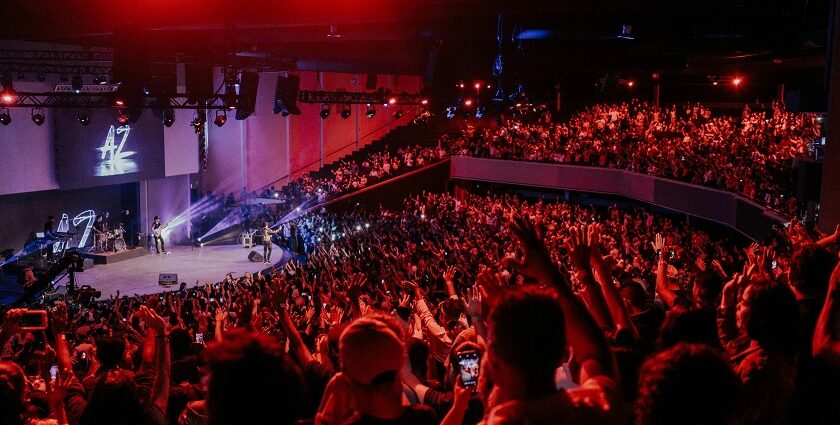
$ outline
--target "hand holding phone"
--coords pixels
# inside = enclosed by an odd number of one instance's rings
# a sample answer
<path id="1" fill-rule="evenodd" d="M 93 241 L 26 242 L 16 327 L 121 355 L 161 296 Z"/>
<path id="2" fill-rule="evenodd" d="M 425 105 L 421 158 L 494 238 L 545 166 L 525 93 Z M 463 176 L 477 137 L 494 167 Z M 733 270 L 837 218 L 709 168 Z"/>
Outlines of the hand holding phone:
<path id="1" fill-rule="evenodd" d="M 476 351 L 470 350 L 468 351 L 463 351 L 457 354 L 459 371 L 462 384 L 466 387 L 473 387 L 473 391 L 476 391 L 475 386 L 476 388 L 478 382 L 480 369 L 480 354 Z"/>

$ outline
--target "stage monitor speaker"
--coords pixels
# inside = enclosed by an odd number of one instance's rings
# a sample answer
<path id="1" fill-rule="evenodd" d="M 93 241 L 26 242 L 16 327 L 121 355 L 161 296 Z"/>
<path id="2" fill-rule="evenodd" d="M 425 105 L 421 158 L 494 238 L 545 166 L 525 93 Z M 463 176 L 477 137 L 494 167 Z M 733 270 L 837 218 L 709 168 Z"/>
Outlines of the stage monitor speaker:
<path id="1" fill-rule="evenodd" d="M 377 88 L 377 75 L 375 74 L 367 74 L 366 83 L 366 87 L 365 85 L 366 90 L 376 90 Z"/>
<path id="2" fill-rule="evenodd" d="M 794 157 L 795 179 L 795 195 L 799 201 L 808 202 L 812 201 L 816 202 L 820 201 L 823 164 L 823 162 L 804 157 Z"/>
<path id="3" fill-rule="evenodd" d="M 296 106 L 299 91 L 300 77 L 296 75 L 289 75 L 288 77 L 278 76 L 276 85 L 274 107 L 273 112 L 276 114 L 282 113 L 285 117 L 290 114 L 297 115 L 301 113 L 300 109 Z"/>
<path id="4" fill-rule="evenodd" d="M 264 262 L 265 260 L 263 256 L 257 252 L 255 251 L 251 251 L 248 256 L 248 259 L 253 262 Z"/>
<path id="5" fill-rule="evenodd" d="M 259 81 L 259 74 L 252 72 L 241 72 L 238 102 L 235 117 L 238 120 L 244 120 L 254 112 Z"/>
<path id="6" fill-rule="evenodd" d="M 172 286 L 178 284 L 178 277 L 177 273 L 159 273 L 159 286 Z"/>
<path id="7" fill-rule="evenodd" d="M 207 99 L 213 97 L 214 92 L 213 83 L 213 70 L 212 65 L 198 64 L 188 64 L 185 64 L 185 84 L 188 103 L 194 103 L 200 99 Z"/>

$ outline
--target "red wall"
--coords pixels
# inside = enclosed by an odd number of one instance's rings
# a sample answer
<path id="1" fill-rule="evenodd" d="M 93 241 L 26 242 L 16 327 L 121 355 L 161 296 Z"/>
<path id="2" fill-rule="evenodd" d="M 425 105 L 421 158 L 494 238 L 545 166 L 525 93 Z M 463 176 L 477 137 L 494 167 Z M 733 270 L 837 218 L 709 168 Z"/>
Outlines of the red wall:
<path id="1" fill-rule="evenodd" d="M 273 114 L 272 110 L 277 73 L 261 73 L 255 112 L 245 121 L 237 121 L 230 113 L 226 125 L 220 128 L 212 124 L 214 112 L 210 114 L 208 168 L 201 176 L 201 189 L 228 193 L 233 192 L 237 197 L 243 185 L 251 191 L 270 184 L 280 187 L 293 179 L 351 153 L 358 147 L 362 147 L 380 138 L 393 127 L 409 123 L 417 114 L 417 107 L 400 107 L 405 114 L 398 121 L 392 116 L 398 107 L 375 105 L 377 112 L 372 120 L 365 117 L 366 105 L 351 105 L 351 116 L 346 119 L 340 118 L 341 105 L 330 105 L 331 113 L 327 120 L 320 119 L 321 104 L 299 104 L 301 115 L 285 117 Z M 300 90 L 365 91 L 366 74 L 324 73 L 302 70 Z M 377 87 L 389 88 L 393 92 L 419 93 L 422 85 L 421 76 L 400 76 L 378 75 Z M 221 84 L 221 73 L 217 70 L 216 85 Z"/>

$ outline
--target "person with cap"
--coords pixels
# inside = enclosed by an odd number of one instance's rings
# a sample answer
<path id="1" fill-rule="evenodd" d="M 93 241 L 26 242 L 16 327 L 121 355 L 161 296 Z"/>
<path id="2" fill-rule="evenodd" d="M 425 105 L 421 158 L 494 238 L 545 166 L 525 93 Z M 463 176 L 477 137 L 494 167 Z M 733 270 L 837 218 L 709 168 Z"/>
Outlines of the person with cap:
<path id="1" fill-rule="evenodd" d="M 403 388 L 399 373 L 406 361 L 405 347 L 398 328 L 389 325 L 380 320 L 365 317 L 355 320 L 342 333 L 339 343 L 339 352 L 343 370 L 336 379 L 350 397 L 354 412 L 353 416 L 340 423 L 347 424 L 437 424 L 435 412 L 427 406 L 420 405 L 406 406 L 403 402 Z"/>
<path id="2" fill-rule="evenodd" d="M 152 225 L 152 231 L 155 243 L 155 246 L 157 254 L 163 253 L 165 254 L 169 254 L 169 252 L 165 250 L 164 241 L 162 234 L 163 229 L 165 229 L 168 225 L 162 225 L 159 216 L 155 216 L 154 221 Z"/>

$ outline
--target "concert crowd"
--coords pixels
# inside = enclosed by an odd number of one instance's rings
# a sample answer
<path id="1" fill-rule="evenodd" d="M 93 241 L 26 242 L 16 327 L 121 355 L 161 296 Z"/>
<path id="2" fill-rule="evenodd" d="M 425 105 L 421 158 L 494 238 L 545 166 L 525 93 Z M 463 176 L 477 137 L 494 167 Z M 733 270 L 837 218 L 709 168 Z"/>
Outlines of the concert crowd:
<path id="1" fill-rule="evenodd" d="M 836 424 L 839 420 L 840 369 L 838 231 L 827 235 L 812 233 L 796 221 L 759 245 L 736 236 L 637 208 L 599 208 L 552 200 L 526 200 L 510 194 L 424 194 L 405 199 L 402 209 L 308 214 L 297 219 L 297 226 L 313 243 L 307 254 L 271 271 L 181 287 L 176 291 L 147 295 L 119 294 L 107 301 L 50 305 L 46 330 L 21 330 L 22 308 L 7 311 L 0 327 L 0 424 L 559 424 Z"/>
<path id="2" fill-rule="evenodd" d="M 360 160 L 342 160 L 329 176 L 317 177 L 307 174 L 278 189 L 265 187 L 260 193 L 244 190 L 240 193 L 238 206 L 233 193 L 218 198 L 219 211 L 206 218 L 209 223 L 217 222 L 229 211 L 239 207 L 245 226 L 259 228 L 265 220 L 274 224 L 296 209 L 315 205 L 452 156 L 470 156 L 615 168 L 633 171 L 739 193 L 791 218 L 804 211 L 808 205 L 794 197 L 794 156 L 813 156 L 812 143 L 822 135 L 822 122 L 818 115 L 787 112 L 776 102 L 770 108 L 746 104 L 740 115 L 714 115 L 711 109 L 701 104 L 674 105 L 661 109 L 636 100 L 627 103 L 593 105 L 562 121 L 554 122 L 545 104 L 518 107 L 498 126 L 477 126 L 467 120 L 459 132 L 444 134 L 434 146 L 413 145 L 373 152 Z M 276 206 L 262 203 L 259 198 L 277 200 Z"/>

